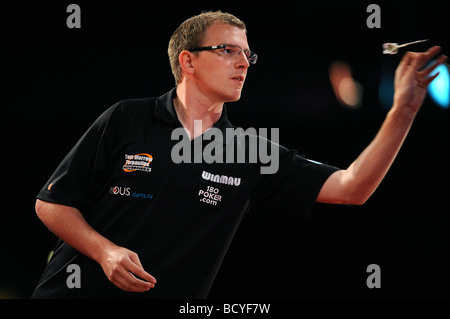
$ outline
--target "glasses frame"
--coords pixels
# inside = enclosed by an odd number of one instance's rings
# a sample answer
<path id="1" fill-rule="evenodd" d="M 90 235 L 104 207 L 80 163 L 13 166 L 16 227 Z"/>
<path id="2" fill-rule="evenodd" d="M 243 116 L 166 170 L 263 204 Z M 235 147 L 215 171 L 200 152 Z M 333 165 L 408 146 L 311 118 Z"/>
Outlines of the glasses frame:
<path id="1" fill-rule="evenodd" d="M 249 63 L 254 64 L 257 62 L 258 57 L 256 53 L 247 49 L 243 49 L 243 48 L 237 45 L 231 44 L 223 44 L 219 45 L 199 47 L 198 47 L 188 50 L 190 52 L 211 51 L 209 50 L 225 49 L 227 46 L 236 47 L 240 49 L 236 56 L 240 55 L 243 51 L 246 58 Z"/>

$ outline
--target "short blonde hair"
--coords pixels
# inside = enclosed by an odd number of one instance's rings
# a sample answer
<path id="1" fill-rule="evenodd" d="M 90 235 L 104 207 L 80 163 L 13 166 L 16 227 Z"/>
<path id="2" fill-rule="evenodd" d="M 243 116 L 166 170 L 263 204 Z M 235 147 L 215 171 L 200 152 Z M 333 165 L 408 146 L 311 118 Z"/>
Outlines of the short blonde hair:
<path id="1" fill-rule="evenodd" d="M 179 55 L 184 50 L 189 50 L 200 46 L 206 32 L 211 25 L 218 22 L 232 25 L 238 27 L 246 32 L 246 27 L 243 21 L 231 14 L 219 11 L 214 11 L 212 12 L 203 12 L 186 20 L 175 30 L 170 39 L 168 49 L 168 53 L 171 67 L 175 80 L 175 84 L 177 85 L 181 82 L 182 76 L 182 71 L 179 62 Z"/>

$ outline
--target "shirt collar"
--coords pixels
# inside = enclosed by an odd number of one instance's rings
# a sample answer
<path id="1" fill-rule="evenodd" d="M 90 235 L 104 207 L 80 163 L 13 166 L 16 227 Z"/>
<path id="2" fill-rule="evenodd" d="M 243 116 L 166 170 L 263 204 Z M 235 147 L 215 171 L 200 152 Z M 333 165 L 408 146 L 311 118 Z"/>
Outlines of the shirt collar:
<path id="1" fill-rule="evenodd" d="M 173 100 L 176 96 L 176 87 L 165 94 L 157 98 L 156 103 L 155 112 L 155 116 L 160 118 L 165 121 L 169 123 L 181 125 L 177 115 L 174 107 Z M 226 133 L 226 128 L 233 128 L 233 126 L 228 119 L 227 114 L 227 109 L 224 103 L 221 116 L 217 122 L 212 126 L 220 129 L 226 137 L 226 142 L 228 145 L 229 139 Z"/>
<path id="2" fill-rule="evenodd" d="M 157 98 L 156 103 L 155 112 L 155 116 L 156 116 L 169 123 L 181 124 L 178 119 L 174 106 L 173 101 L 176 95 L 176 87 L 165 94 Z"/>

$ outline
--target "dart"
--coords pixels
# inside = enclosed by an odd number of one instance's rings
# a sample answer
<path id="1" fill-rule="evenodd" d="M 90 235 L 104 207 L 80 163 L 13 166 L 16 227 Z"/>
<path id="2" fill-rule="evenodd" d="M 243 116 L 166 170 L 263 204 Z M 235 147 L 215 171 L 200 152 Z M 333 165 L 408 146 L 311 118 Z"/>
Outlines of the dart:
<path id="1" fill-rule="evenodd" d="M 388 42 L 383 44 L 383 54 L 392 54 L 390 55 L 396 54 L 398 53 L 398 49 L 404 47 L 414 44 L 424 42 L 429 40 L 427 39 L 423 40 L 420 40 L 407 43 L 403 44 L 393 43 Z"/>

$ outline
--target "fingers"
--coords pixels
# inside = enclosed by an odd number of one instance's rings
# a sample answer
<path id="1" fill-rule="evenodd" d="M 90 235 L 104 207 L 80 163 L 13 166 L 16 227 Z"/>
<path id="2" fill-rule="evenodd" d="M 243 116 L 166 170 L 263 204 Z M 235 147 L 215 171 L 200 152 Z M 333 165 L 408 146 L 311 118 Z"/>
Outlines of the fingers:
<path id="1" fill-rule="evenodd" d="M 446 55 L 441 55 L 435 62 L 432 66 L 428 67 L 425 69 L 423 69 L 429 62 L 432 59 L 441 51 L 441 47 L 439 46 L 433 46 L 425 52 L 423 53 L 416 53 L 410 52 L 413 54 L 413 58 L 415 63 L 413 63 L 415 68 L 424 74 L 428 74 L 436 67 L 447 59 Z"/>
<path id="2" fill-rule="evenodd" d="M 428 86 L 428 84 L 430 84 L 439 74 L 439 72 L 438 72 L 432 76 L 428 77 L 424 82 L 424 87 Z"/>
<path id="3" fill-rule="evenodd" d="M 414 52 L 408 51 L 403 57 L 399 65 L 398 69 L 401 71 L 405 71 L 407 66 L 412 66 L 415 68 L 419 69 L 424 67 L 428 61 L 429 61 L 441 51 L 441 47 L 437 46 L 433 46 L 425 52 L 423 53 Z"/>
<path id="4" fill-rule="evenodd" d="M 429 66 L 424 69 L 420 72 L 422 75 L 427 76 L 437 67 L 441 64 L 447 61 L 447 56 L 443 55 L 442 55 L 437 59 Z"/>
<path id="5" fill-rule="evenodd" d="M 153 288 L 149 286 L 152 284 L 144 282 L 138 279 L 129 272 L 123 271 L 125 272 L 118 272 L 114 274 L 111 278 L 111 282 L 118 287 L 123 290 L 129 292 L 143 292 L 147 291 L 151 288 Z"/>
<path id="6" fill-rule="evenodd" d="M 110 279 L 111 282 L 123 290 L 131 292 L 143 292 L 155 287 L 156 279 L 152 276 L 143 270 L 143 268 L 137 265 L 130 259 L 127 261 L 123 261 L 119 267 L 116 267 L 112 273 Z"/>
<path id="7" fill-rule="evenodd" d="M 420 53 L 421 57 L 423 57 L 424 60 L 422 66 L 421 64 L 421 68 L 425 66 L 428 61 L 429 61 L 441 51 L 441 47 L 439 46 L 434 46 L 430 48 L 424 53 Z"/>
<path id="8" fill-rule="evenodd" d="M 418 72 L 419 75 L 422 80 L 421 87 L 426 88 L 439 74 L 439 72 L 431 76 L 430 75 L 436 68 L 447 60 L 447 56 L 443 55 L 439 56 L 430 66 L 425 67 L 428 62 L 441 51 L 441 48 L 437 46 L 431 48 L 421 56 L 422 60 L 423 60 L 421 65 L 418 69 L 425 68 Z"/>
<path id="9" fill-rule="evenodd" d="M 403 76 L 404 72 L 408 69 L 407 68 L 410 64 L 413 58 L 413 52 L 407 52 L 403 57 L 400 62 L 397 68 L 396 72 L 398 76 Z"/>
<path id="10" fill-rule="evenodd" d="M 430 60 L 434 58 L 441 50 L 441 47 L 437 46 L 433 46 L 425 52 L 421 53 L 413 52 L 407 52 L 402 59 L 397 69 L 396 74 L 399 78 L 411 76 L 417 72 L 419 84 L 420 87 L 424 88 L 435 79 L 439 75 L 437 73 L 431 76 L 430 75 L 438 66 L 447 61 L 447 56 L 443 55 L 439 56 L 433 63 L 428 66 Z"/>
<path id="11" fill-rule="evenodd" d="M 129 271 L 134 275 L 139 277 L 143 280 L 144 280 L 153 284 L 153 285 L 156 284 L 156 279 L 151 275 L 144 270 L 142 265 L 139 259 L 137 254 L 135 254 L 129 257 L 132 262 L 129 266 Z"/>
<path id="12" fill-rule="evenodd" d="M 114 247 L 100 263 L 109 280 L 120 289 L 131 292 L 143 292 L 155 287 L 156 279 L 144 270 L 137 254 L 123 247 Z"/>

